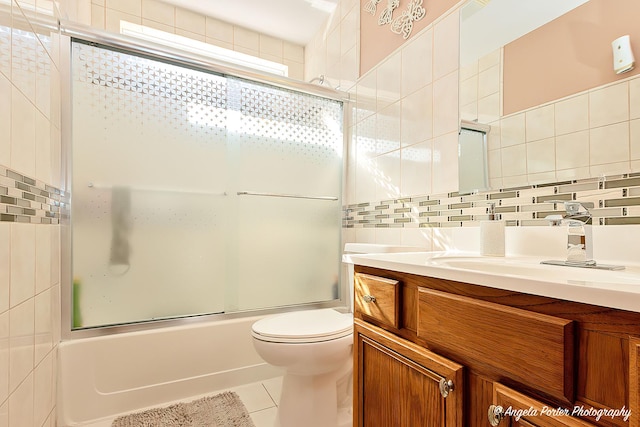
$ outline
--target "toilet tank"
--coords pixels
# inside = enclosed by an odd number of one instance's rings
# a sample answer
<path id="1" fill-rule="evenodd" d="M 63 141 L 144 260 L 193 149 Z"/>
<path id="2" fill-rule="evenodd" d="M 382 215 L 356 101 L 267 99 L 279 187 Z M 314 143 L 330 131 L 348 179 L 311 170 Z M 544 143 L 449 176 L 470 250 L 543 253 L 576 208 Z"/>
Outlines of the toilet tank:
<path id="1" fill-rule="evenodd" d="M 346 266 L 346 275 L 345 280 L 348 285 L 347 302 L 350 312 L 353 312 L 354 308 L 354 265 L 350 258 L 349 254 L 365 254 L 388 253 L 411 252 L 426 252 L 427 248 L 414 246 L 364 243 L 346 243 L 344 249 L 342 261 Z"/>

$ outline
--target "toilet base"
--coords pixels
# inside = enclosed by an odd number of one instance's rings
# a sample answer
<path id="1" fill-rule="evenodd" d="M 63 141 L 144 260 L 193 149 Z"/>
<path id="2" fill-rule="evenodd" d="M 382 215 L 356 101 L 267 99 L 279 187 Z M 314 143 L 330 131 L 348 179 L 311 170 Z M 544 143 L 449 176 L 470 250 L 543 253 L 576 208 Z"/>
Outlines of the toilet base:
<path id="1" fill-rule="evenodd" d="M 275 426 L 280 427 L 352 427 L 351 397 L 352 363 L 350 359 L 341 370 L 323 375 L 305 376 L 286 374 L 283 379 L 282 392 Z"/>

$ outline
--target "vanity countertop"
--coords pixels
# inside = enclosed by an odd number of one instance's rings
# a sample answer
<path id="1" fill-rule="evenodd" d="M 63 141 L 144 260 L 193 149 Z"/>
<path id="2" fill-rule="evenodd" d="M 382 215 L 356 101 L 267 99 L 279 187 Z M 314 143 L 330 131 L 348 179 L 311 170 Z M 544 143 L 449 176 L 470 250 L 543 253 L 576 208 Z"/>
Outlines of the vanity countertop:
<path id="1" fill-rule="evenodd" d="M 479 285 L 495 288 L 637 312 L 640 312 L 640 265 L 626 265 L 624 270 L 613 271 L 563 266 L 543 265 L 539 262 L 550 258 L 524 257 L 482 257 L 477 254 L 452 252 L 410 252 L 406 253 L 358 254 L 345 255 L 343 260 L 347 263 Z"/>

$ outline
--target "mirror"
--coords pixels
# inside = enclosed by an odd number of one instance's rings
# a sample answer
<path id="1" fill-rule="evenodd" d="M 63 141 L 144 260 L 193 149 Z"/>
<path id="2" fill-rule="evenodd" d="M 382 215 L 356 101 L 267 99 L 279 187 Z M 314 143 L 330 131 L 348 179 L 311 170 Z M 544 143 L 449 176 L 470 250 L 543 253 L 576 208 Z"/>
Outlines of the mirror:
<path id="1" fill-rule="evenodd" d="M 602 0 L 471 0 L 460 10 L 460 63 L 459 104 L 461 120 L 491 126 L 487 137 L 488 188 L 495 189 L 587 178 L 624 173 L 640 168 L 640 140 L 636 155 L 633 146 L 633 127 L 629 125 L 630 120 L 640 118 L 640 107 L 635 114 L 633 104 L 629 108 L 629 96 L 633 96 L 633 90 L 640 91 L 640 79 L 635 79 L 638 69 L 619 76 L 613 71 L 611 42 L 622 35 L 631 34 L 631 46 L 640 46 L 640 32 L 628 16 L 640 9 L 633 1 L 609 2 Z M 484 184 L 466 176 L 472 168 L 464 164 L 459 156 L 461 192 L 482 188 Z M 480 162 L 484 156 L 476 155 Z"/>
<path id="2" fill-rule="evenodd" d="M 487 158 L 487 135 L 490 131 L 490 126 L 478 124 L 478 123 L 461 120 L 461 124 L 459 132 L 458 158 L 459 160 L 459 193 L 470 193 L 489 190 L 489 178 Z"/>

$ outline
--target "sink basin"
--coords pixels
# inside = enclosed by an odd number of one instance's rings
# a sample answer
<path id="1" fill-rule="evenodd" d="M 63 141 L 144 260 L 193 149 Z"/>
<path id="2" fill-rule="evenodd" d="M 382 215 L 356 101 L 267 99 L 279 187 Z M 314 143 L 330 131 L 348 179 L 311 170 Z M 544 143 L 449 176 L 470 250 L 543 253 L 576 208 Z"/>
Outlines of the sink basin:
<path id="1" fill-rule="evenodd" d="M 530 278 L 554 282 L 573 283 L 612 283 L 634 285 L 640 285 L 640 269 L 631 267 L 621 271 L 614 271 L 587 269 L 562 266 L 542 265 L 538 259 L 522 258 L 462 257 L 454 256 L 445 256 L 443 257 L 434 257 L 426 263 L 430 265 L 494 275 Z"/>

